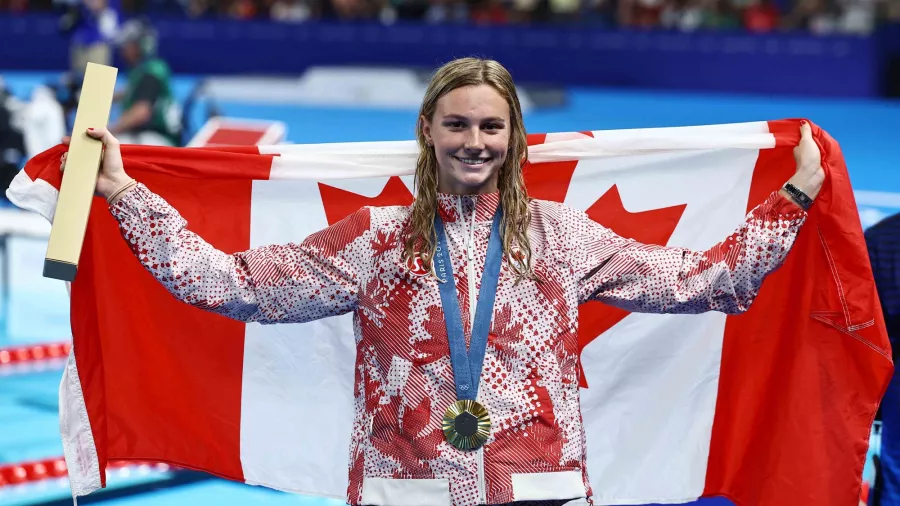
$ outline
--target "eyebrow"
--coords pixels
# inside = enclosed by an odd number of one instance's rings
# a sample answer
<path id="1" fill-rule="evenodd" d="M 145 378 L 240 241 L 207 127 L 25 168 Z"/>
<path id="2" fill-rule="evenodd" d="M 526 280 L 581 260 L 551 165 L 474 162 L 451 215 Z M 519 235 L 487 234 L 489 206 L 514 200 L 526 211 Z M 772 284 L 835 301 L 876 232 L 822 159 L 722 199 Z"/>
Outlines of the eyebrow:
<path id="1" fill-rule="evenodd" d="M 444 120 L 451 119 L 468 120 L 470 119 L 462 115 L 454 114 L 448 114 L 443 117 Z M 484 121 L 505 123 L 505 119 L 498 117 L 488 117 L 481 120 Z"/>

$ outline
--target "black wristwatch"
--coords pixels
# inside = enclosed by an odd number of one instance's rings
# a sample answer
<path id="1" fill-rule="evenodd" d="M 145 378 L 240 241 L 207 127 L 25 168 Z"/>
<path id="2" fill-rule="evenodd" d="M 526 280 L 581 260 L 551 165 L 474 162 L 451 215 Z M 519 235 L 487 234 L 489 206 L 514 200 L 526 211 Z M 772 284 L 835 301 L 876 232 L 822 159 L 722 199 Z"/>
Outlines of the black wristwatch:
<path id="1" fill-rule="evenodd" d="M 805 193 L 791 183 L 786 183 L 783 187 L 793 199 L 796 202 L 800 205 L 803 209 L 808 211 L 812 204 L 813 204 L 813 200 Z"/>

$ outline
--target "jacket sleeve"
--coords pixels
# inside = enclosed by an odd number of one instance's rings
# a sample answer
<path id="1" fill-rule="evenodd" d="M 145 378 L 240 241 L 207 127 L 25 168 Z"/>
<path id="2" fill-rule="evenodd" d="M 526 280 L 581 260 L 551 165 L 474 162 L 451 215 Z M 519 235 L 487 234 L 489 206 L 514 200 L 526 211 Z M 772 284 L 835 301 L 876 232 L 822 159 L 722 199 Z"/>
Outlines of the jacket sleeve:
<path id="1" fill-rule="evenodd" d="M 622 237 L 592 220 L 582 212 L 576 220 L 576 229 L 571 236 L 578 241 L 573 248 L 577 255 L 575 270 L 580 279 L 579 296 L 581 301 L 596 300 L 633 312 L 656 313 L 698 313 L 713 311 L 735 314 L 746 311 L 754 300 L 764 278 L 780 266 L 794 243 L 801 226 L 806 221 L 807 212 L 775 191 L 761 204 L 748 213 L 743 223 L 723 241 L 704 251 L 694 251 L 683 248 L 642 244 Z"/>
<path id="2" fill-rule="evenodd" d="M 231 254 L 219 251 L 187 228 L 187 221 L 164 200 L 139 183 L 110 209 L 124 238 L 139 261 L 175 298 L 194 306 L 245 322 L 274 323 L 304 322 L 348 312 L 356 308 L 363 274 L 369 272 L 373 257 L 371 253 L 369 210 L 364 208 L 325 229 L 311 235 L 300 244 L 269 245 Z"/>

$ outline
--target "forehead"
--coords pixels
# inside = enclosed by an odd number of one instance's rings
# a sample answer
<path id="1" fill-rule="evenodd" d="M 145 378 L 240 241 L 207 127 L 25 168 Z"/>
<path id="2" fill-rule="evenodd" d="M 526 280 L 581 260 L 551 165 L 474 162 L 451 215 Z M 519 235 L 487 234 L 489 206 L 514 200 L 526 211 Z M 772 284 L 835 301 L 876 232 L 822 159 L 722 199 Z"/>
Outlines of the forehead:
<path id="1" fill-rule="evenodd" d="M 483 84 L 481 85 L 460 87 L 446 94 L 438 100 L 436 111 L 438 117 L 449 115 L 458 115 L 472 118 L 491 117 L 509 118 L 509 107 L 502 95 L 489 85 Z"/>

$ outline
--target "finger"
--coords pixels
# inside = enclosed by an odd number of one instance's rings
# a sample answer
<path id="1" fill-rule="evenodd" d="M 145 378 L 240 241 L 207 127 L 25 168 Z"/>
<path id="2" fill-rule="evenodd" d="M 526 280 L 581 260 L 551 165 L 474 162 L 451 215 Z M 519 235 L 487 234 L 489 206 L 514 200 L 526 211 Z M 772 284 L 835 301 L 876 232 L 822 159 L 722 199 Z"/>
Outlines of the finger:
<path id="1" fill-rule="evenodd" d="M 806 121 L 802 121 L 800 126 L 801 136 L 807 138 L 811 138 L 811 128 L 808 122 Z"/>

